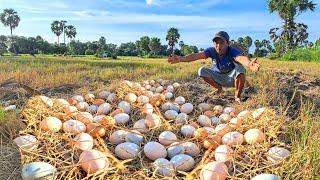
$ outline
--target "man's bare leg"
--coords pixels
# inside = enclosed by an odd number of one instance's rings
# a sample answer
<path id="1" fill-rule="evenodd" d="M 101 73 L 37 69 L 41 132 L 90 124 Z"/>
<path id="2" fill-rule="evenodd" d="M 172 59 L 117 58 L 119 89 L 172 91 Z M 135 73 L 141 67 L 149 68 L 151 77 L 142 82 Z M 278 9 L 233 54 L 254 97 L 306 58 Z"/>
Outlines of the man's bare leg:
<path id="1" fill-rule="evenodd" d="M 243 74 L 239 74 L 236 79 L 235 84 L 235 90 L 236 88 L 235 95 L 235 101 L 240 102 L 241 94 L 244 87 L 245 81 L 245 75 Z"/>
<path id="2" fill-rule="evenodd" d="M 224 93 L 223 92 L 222 86 L 221 86 L 214 81 L 213 79 L 206 77 L 202 77 L 204 80 L 206 82 L 212 86 L 213 87 L 217 89 L 217 95 L 220 96 Z"/>

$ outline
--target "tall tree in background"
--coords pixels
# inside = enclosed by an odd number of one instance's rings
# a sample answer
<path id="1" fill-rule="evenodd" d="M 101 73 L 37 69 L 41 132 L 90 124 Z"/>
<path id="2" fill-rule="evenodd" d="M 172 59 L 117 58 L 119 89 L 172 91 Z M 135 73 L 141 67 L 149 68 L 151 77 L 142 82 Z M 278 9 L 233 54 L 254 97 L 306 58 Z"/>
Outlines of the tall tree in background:
<path id="1" fill-rule="evenodd" d="M 64 39 L 64 45 L 65 43 L 65 37 L 66 33 L 65 30 L 67 21 L 63 20 L 61 20 L 60 23 L 62 27 L 61 27 L 63 31 Z"/>
<path id="2" fill-rule="evenodd" d="M 14 29 L 19 25 L 20 19 L 19 15 L 17 13 L 14 9 L 4 9 L 3 13 L 0 14 L 0 19 L 4 26 L 9 26 L 10 28 L 10 33 L 12 37 L 12 33 L 13 29 Z"/>
<path id="3" fill-rule="evenodd" d="M 61 22 L 57 21 L 53 21 L 51 25 L 51 29 L 53 33 L 57 36 L 58 40 L 58 45 L 60 44 L 59 41 L 59 37 L 63 31 L 63 28 Z"/>
<path id="4" fill-rule="evenodd" d="M 176 28 L 171 27 L 168 31 L 166 37 L 166 41 L 168 41 L 168 44 L 171 48 L 171 52 L 173 55 L 175 43 L 178 43 L 178 39 L 180 38 L 180 34 L 178 33 L 178 29 Z"/>
<path id="5" fill-rule="evenodd" d="M 150 40 L 148 47 L 149 47 L 149 48 L 153 54 L 154 55 L 156 55 L 159 51 L 161 47 L 160 39 L 156 37 L 152 37 Z"/>
<path id="6" fill-rule="evenodd" d="M 74 38 L 75 38 L 76 34 L 77 34 L 76 29 L 74 26 L 70 25 L 69 25 L 65 27 L 65 33 L 66 35 L 70 40 L 71 43 L 71 39 Z"/>
<path id="7" fill-rule="evenodd" d="M 150 52 L 149 44 L 150 42 L 150 38 L 148 36 L 145 36 L 141 37 L 137 42 L 136 40 L 136 45 L 138 48 L 140 52 L 140 55 L 148 55 L 146 54 Z"/>
<path id="8" fill-rule="evenodd" d="M 268 6 L 270 13 L 277 12 L 280 17 L 283 21 L 283 25 L 280 27 L 270 29 L 270 32 L 269 32 L 271 40 L 275 43 L 284 44 L 283 51 L 279 53 L 284 53 L 285 51 L 289 50 L 293 49 L 300 45 L 308 43 L 307 42 L 308 35 L 307 30 L 307 25 L 300 23 L 295 23 L 295 18 L 302 13 L 309 10 L 314 11 L 316 5 L 312 1 L 306 0 L 268 0 Z"/>

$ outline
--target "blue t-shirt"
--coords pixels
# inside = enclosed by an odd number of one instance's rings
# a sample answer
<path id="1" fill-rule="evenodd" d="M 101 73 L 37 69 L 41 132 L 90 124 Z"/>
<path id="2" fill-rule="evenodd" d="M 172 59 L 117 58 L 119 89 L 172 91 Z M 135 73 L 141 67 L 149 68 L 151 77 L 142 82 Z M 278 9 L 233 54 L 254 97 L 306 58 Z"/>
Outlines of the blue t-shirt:
<path id="1" fill-rule="evenodd" d="M 215 60 L 215 65 L 213 68 L 213 70 L 221 73 L 225 73 L 229 72 L 235 68 L 234 59 L 237 56 L 241 55 L 240 51 L 238 49 L 229 46 L 227 50 L 227 53 L 220 59 L 219 55 L 213 47 L 207 48 L 204 52 L 207 57 L 211 57 L 214 62 Z"/>

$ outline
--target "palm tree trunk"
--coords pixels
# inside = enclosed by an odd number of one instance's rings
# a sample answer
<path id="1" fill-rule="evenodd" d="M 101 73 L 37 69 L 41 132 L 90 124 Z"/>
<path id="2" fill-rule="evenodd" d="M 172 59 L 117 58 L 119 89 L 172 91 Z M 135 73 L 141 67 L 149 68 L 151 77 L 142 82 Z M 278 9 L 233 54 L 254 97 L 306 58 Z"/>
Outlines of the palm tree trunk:
<path id="1" fill-rule="evenodd" d="M 65 30 L 63 30 L 64 36 L 64 45 L 65 43 Z"/>
<path id="2" fill-rule="evenodd" d="M 58 45 L 60 45 L 59 42 L 59 36 L 57 36 L 58 38 Z"/>
<path id="3" fill-rule="evenodd" d="M 12 37 L 12 26 L 10 26 L 11 35 Z"/>

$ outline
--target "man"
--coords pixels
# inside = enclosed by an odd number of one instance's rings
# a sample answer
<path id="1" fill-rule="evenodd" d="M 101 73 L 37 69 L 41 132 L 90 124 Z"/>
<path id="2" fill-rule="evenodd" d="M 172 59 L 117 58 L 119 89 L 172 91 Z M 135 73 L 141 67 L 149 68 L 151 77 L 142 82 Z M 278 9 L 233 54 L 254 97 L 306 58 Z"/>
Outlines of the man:
<path id="1" fill-rule="evenodd" d="M 212 86 L 217 89 L 217 95 L 222 95 L 223 91 L 222 87 L 235 87 L 235 102 L 241 102 L 241 94 L 244 86 L 245 80 L 245 75 L 246 71 L 244 67 L 246 67 L 252 71 L 257 72 L 260 66 L 255 60 L 251 61 L 247 56 L 243 56 L 238 49 L 230 46 L 229 35 L 223 31 L 219 31 L 212 40 L 214 44 L 213 47 L 208 48 L 203 52 L 191 54 L 186 56 L 182 56 L 172 55 L 168 58 L 168 62 L 172 64 L 176 63 L 185 62 L 190 62 L 195 61 L 201 59 L 207 59 L 209 56 L 214 62 L 215 60 L 215 65 L 211 68 L 201 67 L 198 72 L 199 76 Z"/>

